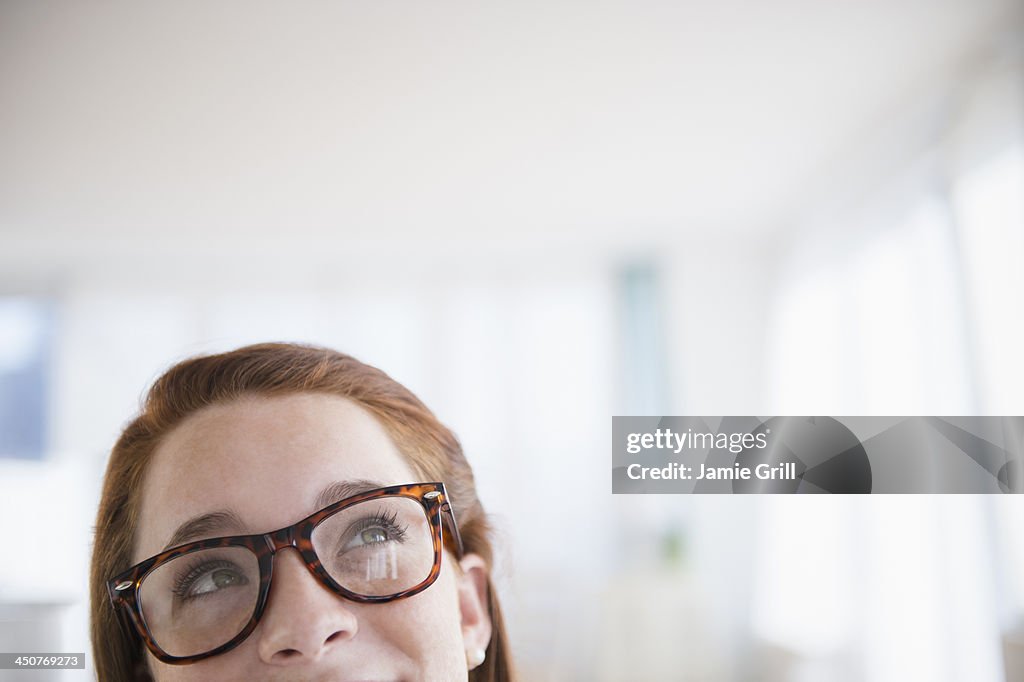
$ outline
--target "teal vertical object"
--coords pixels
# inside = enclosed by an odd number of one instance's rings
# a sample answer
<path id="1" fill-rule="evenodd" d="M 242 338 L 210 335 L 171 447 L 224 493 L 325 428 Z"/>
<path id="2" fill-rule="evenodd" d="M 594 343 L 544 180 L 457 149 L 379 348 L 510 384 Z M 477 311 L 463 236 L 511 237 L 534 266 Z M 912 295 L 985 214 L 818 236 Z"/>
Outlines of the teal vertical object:
<path id="1" fill-rule="evenodd" d="M 661 415 L 669 412 L 669 384 L 661 285 L 658 271 L 652 263 L 636 263 L 623 268 L 619 274 L 621 352 L 620 356 L 621 378 L 621 413 L 625 415 Z"/>
<path id="2" fill-rule="evenodd" d="M 49 301 L 20 297 L 1 297 L 0 302 L 0 458 L 31 459 L 44 459 L 47 450 L 48 412 L 52 349 L 55 321 L 53 306 Z"/>

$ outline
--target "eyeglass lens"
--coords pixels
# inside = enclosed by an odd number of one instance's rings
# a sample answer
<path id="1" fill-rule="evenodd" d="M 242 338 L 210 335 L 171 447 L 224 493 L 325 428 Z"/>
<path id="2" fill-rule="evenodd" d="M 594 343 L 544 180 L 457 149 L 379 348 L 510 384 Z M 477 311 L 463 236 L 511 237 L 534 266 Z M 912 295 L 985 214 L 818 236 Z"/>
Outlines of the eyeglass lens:
<path id="1" fill-rule="evenodd" d="M 172 656 L 180 657 L 200 655 L 229 642 L 243 630 L 255 612 L 259 594 L 260 572 L 257 556 L 244 546 L 230 546 L 193 551 L 162 564 L 144 578 L 139 589 L 139 599 L 143 616 L 153 639 L 159 647 Z M 312 532 L 312 545 L 325 571 L 341 586 L 358 595 L 370 597 L 391 596 L 420 585 L 429 577 L 434 563 L 432 532 L 424 509 L 418 501 L 403 497 L 383 497 L 369 500 L 344 508 L 322 521 Z"/>

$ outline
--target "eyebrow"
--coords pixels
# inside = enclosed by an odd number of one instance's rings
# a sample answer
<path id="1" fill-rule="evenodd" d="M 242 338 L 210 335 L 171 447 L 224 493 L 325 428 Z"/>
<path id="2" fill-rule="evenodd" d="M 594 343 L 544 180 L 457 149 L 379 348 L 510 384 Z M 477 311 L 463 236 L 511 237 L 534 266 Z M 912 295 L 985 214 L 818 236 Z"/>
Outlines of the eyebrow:
<path id="1" fill-rule="evenodd" d="M 245 530 L 245 525 L 235 513 L 229 510 L 222 510 L 196 516 L 190 519 L 182 524 L 175 530 L 163 551 L 196 539 L 224 534 L 223 531 L 233 531 L 237 534 L 243 534 Z"/>
<path id="2" fill-rule="evenodd" d="M 317 497 L 315 503 L 315 509 L 319 510 L 352 496 L 378 488 L 384 487 L 381 482 L 365 479 L 356 479 L 348 481 L 331 483 L 322 490 Z"/>
<path id="3" fill-rule="evenodd" d="M 162 551 L 196 540 L 223 535 L 246 534 L 246 527 L 237 514 L 230 510 L 221 510 L 194 517 L 181 524 L 174 532 Z M 315 509 L 319 510 L 349 497 L 384 486 L 381 482 L 365 479 L 357 479 L 343 482 L 333 482 L 320 491 L 315 501 Z"/>

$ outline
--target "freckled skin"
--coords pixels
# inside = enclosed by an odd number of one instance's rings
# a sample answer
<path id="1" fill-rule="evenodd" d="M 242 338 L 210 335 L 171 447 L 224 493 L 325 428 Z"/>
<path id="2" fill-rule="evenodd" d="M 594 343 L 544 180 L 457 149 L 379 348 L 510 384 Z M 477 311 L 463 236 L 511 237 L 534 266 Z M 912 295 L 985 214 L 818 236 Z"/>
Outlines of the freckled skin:
<path id="1" fill-rule="evenodd" d="M 133 559 L 135 563 L 160 552 L 178 524 L 198 514 L 231 508 L 252 532 L 267 532 L 293 523 L 312 512 L 315 497 L 327 483 L 357 479 L 375 480 L 386 486 L 420 481 L 380 424 L 368 411 L 343 398 L 319 394 L 301 394 L 271 398 L 250 398 L 204 409 L 175 428 L 157 448 L 145 479 Z M 485 648 L 491 633 L 482 585 L 488 568 L 472 553 L 458 562 L 446 551 L 440 576 L 428 590 L 407 599 L 381 604 L 360 604 L 338 597 L 315 579 L 292 548 L 276 555 L 273 582 L 266 611 L 256 630 L 234 650 L 190 665 L 167 665 L 146 654 L 157 682 L 182 680 L 369 681 L 452 681 L 467 680 L 466 649 Z"/>

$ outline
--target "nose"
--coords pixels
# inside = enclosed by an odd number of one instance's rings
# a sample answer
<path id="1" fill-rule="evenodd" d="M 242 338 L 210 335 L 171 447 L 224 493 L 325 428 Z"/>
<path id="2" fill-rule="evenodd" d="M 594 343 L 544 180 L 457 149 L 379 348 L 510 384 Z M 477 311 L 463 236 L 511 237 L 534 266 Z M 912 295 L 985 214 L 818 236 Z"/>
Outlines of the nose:
<path id="1" fill-rule="evenodd" d="M 350 609 L 351 605 L 322 585 L 310 572 L 295 549 L 287 548 L 276 553 L 273 578 L 267 606 L 260 623 L 258 646 L 259 655 L 263 663 L 280 666 L 307 664 L 323 658 L 334 648 L 353 638 L 357 634 L 358 625 L 355 613 Z"/>

